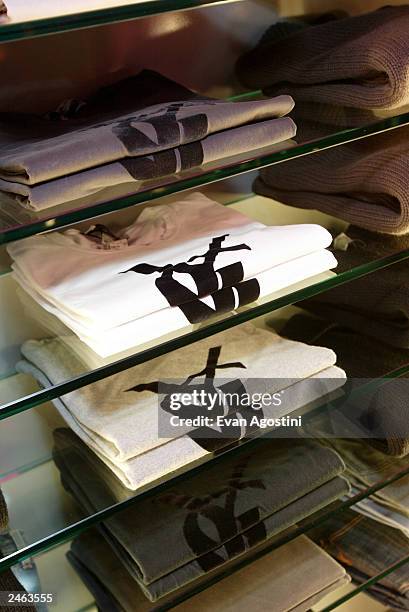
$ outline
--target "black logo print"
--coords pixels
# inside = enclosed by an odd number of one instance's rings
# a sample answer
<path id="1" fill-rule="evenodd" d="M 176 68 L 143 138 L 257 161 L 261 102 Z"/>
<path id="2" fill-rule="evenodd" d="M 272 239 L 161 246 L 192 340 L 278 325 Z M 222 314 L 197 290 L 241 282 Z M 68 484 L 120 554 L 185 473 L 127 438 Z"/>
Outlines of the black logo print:
<path id="1" fill-rule="evenodd" d="M 241 512 L 237 509 L 238 493 L 246 489 L 257 489 L 265 490 L 266 486 L 261 479 L 244 479 L 244 473 L 248 459 L 242 461 L 235 466 L 230 477 L 227 481 L 226 486 L 219 491 L 200 497 L 196 497 L 171 493 L 163 495 L 158 501 L 172 504 L 180 508 L 185 508 L 188 512 L 184 524 L 183 531 L 187 543 L 194 554 L 197 562 L 204 572 L 208 572 L 266 539 L 267 535 L 264 523 L 261 518 L 260 508 L 257 506 L 245 512 Z M 205 519 L 213 524 L 217 534 L 216 538 L 209 536 L 202 528 Z"/>
<path id="2" fill-rule="evenodd" d="M 214 381 L 216 374 L 216 370 L 222 370 L 232 368 L 241 368 L 246 369 L 245 365 L 240 362 L 231 362 L 223 364 L 218 363 L 221 351 L 221 346 L 209 348 L 206 366 L 201 371 L 189 376 L 181 383 L 163 383 L 159 381 L 139 384 L 125 391 L 143 392 L 148 391 L 158 394 L 165 395 L 160 404 L 163 410 L 170 414 L 175 414 L 171 407 L 171 398 L 176 394 L 188 393 L 193 395 L 193 391 L 205 392 L 205 398 L 213 397 L 217 400 L 210 413 L 213 418 L 231 413 L 246 420 L 247 424 L 244 432 L 241 425 L 232 423 L 217 429 L 204 426 L 195 429 L 188 434 L 196 443 L 209 452 L 215 453 L 222 450 L 226 450 L 226 446 L 237 444 L 239 440 L 248 435 L 257 428 L 250 426 L 251 418 L 255 413 L 259 417 L 263 416 L 261 409 L 256 411 L 246 403 L 244 407 L 240 405 L 240 398 L 247 396 L 246 388 L 240 379 L 235 379 L 220 385 L 216 386 Z M 182 405 L 177 415 L 181 418 L 192 418 L 209 414 L 208 405 L 197 405 L 192 403 L 188 405 Z M 235 406 L 226 406 L 224 395 L 226 394 L 230 397 L 239 398 Z M 204 377 L 203 381 L 195 382 L 195 379 Z"/>
<path id="3" fill-rule="evenodd" d="M 229 312 L 241 305 L 250 303 L 258 299 L 260 292 L 259 282 L 254 278 L 243 282 L 244 272 L 242 263 L 239 261 L 215 270 L 215 260 L 220 253 L 247 250 L 251 250 L 249 246 L 244 243 L 227 247 L 222 246 L 223 241 L 229 236 L 227 234 L 212 239 L 207 250 L 204 254 L 190 257 L 187 262 L 157 266 L 146 263 L 138 264 L 121 273 L 133 272 L 146 275 L 160 273 L 159 277 L 155 279 L 155 284 L 159 291 L 166 299 L 170 306 L 179 307 L 190 323 L 198 323 L 217 313 Z M 174 273 L 182 273 L 189 274 L 197 287 L 197 295 L 174 278 Z M 197 299 L 211 294 L 214 302 L 214 309 Z M 218 290 L 219 280 L 223 289 Z M 199 259 L 203 261 L 199 263 L 192 263 Z"/>

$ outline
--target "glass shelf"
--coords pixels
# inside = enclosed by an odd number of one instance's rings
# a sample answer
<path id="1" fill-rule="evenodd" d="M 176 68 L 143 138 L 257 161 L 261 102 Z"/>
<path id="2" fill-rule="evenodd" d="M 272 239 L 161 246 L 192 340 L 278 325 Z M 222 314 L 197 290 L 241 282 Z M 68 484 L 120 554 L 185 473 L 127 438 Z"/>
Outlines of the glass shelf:
<path id="1" fill-rule="evenodd" d="M 89 516 L 85 516 L 71 497 L 58 482 L 58 471 L 51 462 L 38 473 L 36 469 L 27 477 L 20 477 L 5 483 L 2 487 L 9 508 L 10 526 L 24 537 L 25 546 L 17 547 L 17 551 L 5 557 L 0 561 L 0 571 L 21 561 L 53 549 L 77 536 L 93 526 L 115 515 L 120 519 L 122 512 L 131 507 L 135 508 L 138 503 L 148 496 L 163 494 L 171 485 L 176 484 L 174 480 L 140 496 L 126 500 Z M 325 521 L 351 507 L 363 499 L 404 478 L 408 480 L 409 466 L 404 469 L 397 470 L 393 476 L 383 479 L 379 476 L 379 481 L 359 494 L 342 501 L 334 502 L 266 541 L 248 557 L 236 559 L 233 565 L 235 571 L 302 534 L 308 534 L 309 530 L 325 525 Z M 161 609 L 168 609 L 217 582 L 234 571 L 230 565 L 226 570 L 194 585 L 172 601 L 172 605 Z M 275 443 L 273 440 L 255 440 L 251 444 Z M 220 457 L 214 461 L 223 461 L 226 457 Z M 186 484 L 193 474 L 189 474 L 188 479 L 184 478 Z M 397 568 L 388 568 L 392 571 Z"/>
<path id="2" fill-rule="evenodd" d="M 78 558 L 75 565 L 67 559 L 67 554 L 70 550 L 71 543 L 60 545 L 51 551 L 36 555 L 33 559 L 36 566 L 41 587 L 44 593 L 47 589 L 54 592 L 56 596 L 56 602 L 52 607 L 56 612 L 96 612 L 97 608 L 87 580 L 98 578 L 90 570 L 84 575 L 85 566 L 78 565 Z M 313 612 L 328 612 L 334 609 L 344 610 L 343 604 L 347 601 L 357 598 L 356 606 L 358 602 L 367 610 L 371 603 L 366 594 L 369 584 L 359 585 L 352 583 L 347 586 L 336 589 L 329 595 L 315 604 L 311 608 Z M 179 609 L 175 601 L 171 601 L 166 605 L 151 604 L 142 594 L 140 612 L 157 612 L 169 609 L 184 610 L 183 604 Z M 117 566 L 117 560 L 107 543 L 102 542 L 101 551 Z M 370 580 L 371 585 L 383 578 L 390 575 L 394 571 L 391 566 Z M 192 599 L 185 600 L 189 606 L 201 604 L 200 596 L 196 598 L 192 593 Z M 91 543 L 96 539 L 100 539 L 99 532 L 91 527 L 90 533 Z M 89 552 L 89 540 L 82 539 L 82 544 Z M 260 559 L 269 554 L 270 550 L 264 550 Z M 404 558 L 395 565 L 404 566 L 405 560 Z M 232 575 L 239 569 L 232 566 Z M 257 559 L 251 558 L 251 564 Z M 223 577 L 219 582 L 223 585 Z M 309 535 L 307 530 L 305 536 Z"/>
<path id="3" fill-rule="evenodd" d="M 9 510 L 11 528 L 23 533 L 24 542 L 16 551 L 0 560 L 0 570 L 28 557 L 67 541 L 93 525 L 105 520 L 153 496 L 162 495 L 172 486 L 184 483 L 185 488 L 191 479 L 210 470 L 217 470 L 231 458 L 253 449 L 273 448 L 277 438 L 282 438 L 281 431 L 263 433 L 257 432 L 256 437 L 244 439 L 238 444 L 225 447 L 217 454 L 210 453 L 134 491 L 127 489 L 70 430 L 60 428 L 65 425 L 52 406 L 44 406 L 29 414 L 15 415 L 2 426 L 0 443 L 6 457 L 9 446 L 12 451 L 7 465 L 2 464 L 0 482 Z M 382 464 L 382 471 L 373 473 L 372 480 L 346 500 L 335 502 L 304 521 L 299 529 L 294 531 L 293 537 L 316 525 L 339 510 L 356 504 L 391 484 L 409 476 L 409 460 L 400 459 L 388 462 L 388 469 Z M 102 483 L 111 483 L 114 488 L 109 485 L 103 487 L 104 491 L 92 511 L 81 509 L 60 482 L 60 470 L 64 471 L 64 465 L 76 466 L 77 473 L 84 474 L 88 483 L 96 483 L 99 490 Z M 304 431 L 310 436 L 308 425 L 314 422 L 324 414 L 330 414 L 337 402 L 342 400 L 342 393 L 335 391 L 328 397 L 324 397 L 296 410 L 293 415 L 302 415 Z M 31 447 L 31 453 L 25 455 L 25 462 L 18 450 L 23 446 Z M 18 449 L 14 443 L 14 431 L 21 431 Z M 396 376 L 409 373 L 408 366 L 396 372 Z"/>
<path id="4" fill-rule="evenodd" d="M 399 569 L 408 567 L 409 561 L 409 555 L 407 555 L 393 564 L 392 564 L 362 584 L 357 586 L 351 591 L 341 596 L 333 602 L 323 608 L 319 608 L 319 612 L 329 612 L 338 608 L 360 594 L 367 592 L 370 588 L 378 583 L 383 579 L 390 576 Z"/>
<path id="5" fill-rule="evenodd" d="M 87 3 L 71 3 L 71 9 L 68 4 L 59 2 L 54 6 L 47 7 L 43 1 L 39 9 L 35 4 L 27 3 L 21 9 L 22 3 L 18 2 L 13 15 L 13 3 L 9 4 L 11 20 L 0 25 L 0 43 L 8 42 L 61 33 L 69 31 L 122 22 L 168 12 L 180 11 L 200 7 L 204 7 L 214 4 L 220 4 L 230 0 L 149 0 L 145 1 L 125 0 L 111 0 L 110 4 L 104 0 L 93 0 Z M 76 4 L 79 12 L 73 12 Z M 95 10 L 86 10 L 82 7 L 87 8 L 91 7 Z"/>
<path id="6" fill-rule="evenodd" d="M 409 124 L 409 112 L 349 129 L 333 128 L 334 132 L 320 139 L 302 140 L 297 143 L 291 142 L 274 146 L 231 158 L 227 158 L 220 162 L 205 165 L 201 168 L 162 179 L 158 182 L 147 184 L 139 193 L 132 193 L 128 185 L 107 189 L 103 195 L 99 194 L 36 213 L 30 212 L 17 204 L 4 194 L 0 196 L 0 245 L 39 233 L 51 230 L 147 202 L 152 202 L 159 198 L 194 188 L 199 188 L 209 184 L 278 163 L 288 162 L 301 156 L 311 154 L 356 140 L 374 136 Z M 242 99 L 259 95 L 258 91 L 238 97 Z M 299 134 L 303 133 L 303 127 L 299 125 Z"/>
<path id="7" fill-rule="evenodd" d="M 255 319 L 284 307 L 325 291 L 409 258 L 409 249 L 404 251 L 385 253 L 380 257 L 363 265 L 347 269 L 337 275 L 331 272 L 308 279 L 279 292 L 266 297 L 250 306 L 241 308 L 237 312 L 224 315 L 218 319 L 211 319 L 201 326 L 190 326 L 165 337 L 160 338 L 146 345 L 134 347 L 125 354 L 118 354 L 106 360 L 101 359 L 80 341 L 52 315 L 44 316 L 44 310 L 32 306 L 30 301 L 24 300 L 24 306 L 16 293 L 11 303 L 10 312 L 14 315 L 20 311 L 19 319 L 24 321 L 27 329 L 19 332 L 21 343 L 28 338 L 58 337 L 80 356 L 84 363 L 83 370 L 80 374 L 46 389 L 27 391 L 27 386 L 10 385 L 10 390 L 4 395 L 0 384 L 0 419 L 3 419 L 125 370 L 129 368 L 193 343 L 240 324 Z M 236 208 L 262 221 L 264 215 L 268 211 L 270 222 L 281 224 L 289 223 L 316 222 L 326 225 L 335 232 L 346 226 L 336 220 L 311 211 L 303 211 L 284 206 L 269 199 L 257 196 L 241 201 Z M 8 281 L 8 296 L 17 290 L 13 280 L 6 275 L 2 278 Z M 12 334 L 15 364 L 19 360 L 18 344 Z M 4 372 L 4 385 L 8 386 L 7 377 L 13 372 Z M 31 326 L 30 320 L 35 321 Z"/>

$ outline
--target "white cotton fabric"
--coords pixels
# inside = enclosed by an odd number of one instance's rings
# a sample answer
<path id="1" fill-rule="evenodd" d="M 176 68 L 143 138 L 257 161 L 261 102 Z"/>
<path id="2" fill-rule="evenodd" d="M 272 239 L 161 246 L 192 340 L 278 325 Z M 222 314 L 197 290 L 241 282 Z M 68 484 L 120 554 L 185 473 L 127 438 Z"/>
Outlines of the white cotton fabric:
<path id="1" fill-rule="evenodd" d="M 157 266 L 175 265 L 206 253 L 213 238 L 227 235 L 222 244 L 223 248 L 245 244 L 247 249 L 218 252 L 214 264 L 215 272 L 240 261 L 243 269 L 243 280 L 250 279 L 271 268 L 311 253 L 323 250 L 331 244 L 331 236 L 327 230 L 317 225 L 265 226 L 230 208 L 212 201 L 199 193 L 192 193 L 182 200 L 166 205 L 160 205 L 144 209 L 129 227 L 112 229 L 117 239 L 103 245 L 74 229 L 31 237 L 9 245 L 7 250 L 14 261 L 13 267 L 21 280 L 46 301 L 73 320 L 91 336 L 96 332 L 110 329 L 169 307 L 169 302 L 155 284 L 161 272 L 146 274 L 131 272 L 122 273 L 141 263 Z M 197 296 L 198 290 L 190 274 L 175 272 L 173 277 Z M 233 282 L 218 273 L 219 288 L 231 286 Z M 193 260 L 192 264 L 204 263 L 201 258 Z M 303 278 L 310 276 L 308 268 Z M 295 281 L 290 277 L 287 286 Z M 272 287 L 269 293 L 277 289 Z"/>
<path id="2" fill-rule="evenodd" d="M 52 401 L 62 417 L 75 434 L 92 449 L 95 453 L 127 488 L 134 490 L 151 485 L 172 474 L 180 471 L 211 458 L 212 453 L 205 450 L 193 439 L 186 435 L 164 442 L 152 449 L 125 461 L 118 461 L 102 453 L 94 437 L 89 435 L 73 416 L 67 406 L 59 397 Z M 287 401 L 295 411 L 314 403 L 326 394 L 335 391 L 346 383 L 346 373 L 336 365 L 325 369 L 315 375 L 298 382 L 286 389 Z M 17 365 L 18 371 L 35 377 L 38 382 L 46 388 L 52 385 L 41 371 L 26 360 L 22 360 Z M 264 413 L 267 418 L 279 418 L 286 415 L 286 410 L 275 410 L 273 415 L 270 409 Z"/>
<path id="3" fill-rule="evenodd" d="M 337 357 L 331 350 L 286 340 L 274 333 L 256 328 L 251 324 L 246 324 L 183 348 L 164 357 L 160 357 L 70 393 L 54 402 L 69 426 L 93 449 L 129 488 L 138 488 L 209 453 L 188 436 L 182 435 L 177 439 L 158 438 L 158 424 L 159 406 L 157 394 L 150 391 L 128 391 L 137 384 L 174 379 L 182 381 L 192 374 L 203 371 L 210 348 L 221 346 L 218 364 L 234 364 L 227 368 L 216 370 L 215 381 L 228 379 L 267 378 L 272 392 L 282 390 L 286 385 L 293 390 L 282 406 L 269 408 L 276 417 L 282 416 L 345 383 L 345 373 L 334 365 Z M 65 381 L 82 373 L 85 367 L 59 339 L 28 341 L 21 347 L 24 360 L 17 365 L 19 371 L 31 374 L 45 387 Z M 306 385 L 304 379 L 317 378 L 317 384 Z M 320 383 L 322 378 L 328 380 L 324 385 Z M 244 367 L 236 367 L 238 360 Z"/>
<path id="4" fill-rule="evenodd" d="M 58 318 L 100 357 L 106 358 L 140 345 L 150 342 L 165 335 L 182 329 L 191 324 L 179 307 L 167 307 L 114 328 L 99 332 L 91 331 L 81 322 L 60 310 L 33 289 L 19 272 L 15 270 L 12 275 L 22 288 L 44 309 Z M 260 289 L 259 299 L 311 277 L 331 269 L 338 265 L 335 257 L 328 250 L 322 250 L 274 267 L 256 276 Z M 215 307 L 211 295 L 201 300 L 210 306 Z"/>

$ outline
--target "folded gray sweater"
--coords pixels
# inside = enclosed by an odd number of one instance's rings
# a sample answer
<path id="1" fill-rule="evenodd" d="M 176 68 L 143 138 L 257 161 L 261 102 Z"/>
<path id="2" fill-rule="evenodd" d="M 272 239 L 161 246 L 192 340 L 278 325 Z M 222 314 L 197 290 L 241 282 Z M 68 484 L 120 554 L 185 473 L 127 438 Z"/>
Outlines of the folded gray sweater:
<path id="1" fill-rule="evenodd" d="M 372 231 L 390 234 L 406 234 L 409 230 L 409 200 L 407 186 L 407 178 L 409 171 L 409 128 L 401 128 L 293 160 L 290 164 L 278 164 L 263 169 L 254 184 L 255 192 L 293 206 L 309 209 L 316 209 Z"/>
<path id="2" fill-rule="evenodd" d="M 292 95 L 297 102 L 323 102 L 348 107 L 397 112 L 409 103 L 409 76 L 407 70 L 409 58 L 409 43 L 407 35 L 409 24 L 409 6 L 388 6 L 370 13 L 336 20 L 305 28 L 293 28 L 288 37 L 273 29 L 264 36 L 258 46 L 240 58 L 237 67 L 238 77 L 245 86 L 252 88 L 261 88 L 268 94 L 286 93 Z"/>

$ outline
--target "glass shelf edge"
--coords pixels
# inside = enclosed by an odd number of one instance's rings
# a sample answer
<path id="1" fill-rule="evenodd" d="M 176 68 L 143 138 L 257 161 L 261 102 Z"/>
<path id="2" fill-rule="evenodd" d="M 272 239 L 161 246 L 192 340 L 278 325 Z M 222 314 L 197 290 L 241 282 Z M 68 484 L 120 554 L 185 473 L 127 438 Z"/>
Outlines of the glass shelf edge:
<path id="1" fill-rule="evenodd" d="M 14 477 L 17 477 L 54 460 L 51 452 L 43 456 L 28 463 L 22 465 L 15 469 L 11 469 L 0 474 L 0 484 Z M 385 377 L 373 379 L 354 391 L 354 396 L 358 397 L 363 393 L 369 390 L 371 392 L 376 389 L 376 385 L 382 386 L 386 380 L 395 379 L 409 374 L 409 363 L 396 369 L 388 373 Z M 308 411 L 307 418 L 313 418 L 326 407 L 327 403 L 325 400 L 324 404 L 321 404 Z M 264 439 L 263 435 L 257 436 L 247 441 L 250 443 L 254 440 L 259 439 Z M 225 454 L 225 453 L 220 453 L 220 461 Z M 234 448 L 230 449 L 226 449 L 226 453 L 234 450 Z M 192 470 L 188 470 L 182 473 L 186 475 Z M 193 465 L 193 470 L 199 466 Z M 207 460 L 203 465 L 208 465 Z M 335 403 L 338 401 L 335 398 Z M 288 414 L 291 415 L 291 410 Z M 243 446 L 244 444 L 239 445 Z"/>
<path id="2" fill-rule="evenodd" d="M 181 474 L 153 489 L 141 493 L 137 496 L 95 513 L 79 522 L 74 524 L 23 548 L 0 560 L 0 573 L 12 566 L 33 556 L 44 553 L 60 545 L 68 542 L 92 526 L 107 519 L 134 504 L 136 500 L 140 500 L 174 484 L 186 477 L 186 474 Z M 291 532 L 279 537 L 262 549 L 254 554 L 237 561 L 233 567 L 235 572 L 267 554 L 322 523 L 329 517 L 353 506 L 360 501 L 409 474 L 409 466 L 408 468 L 381 482 L 371 486 L 364 491 L 340 503 L 338 507 L 334 509 L 319 511 L 318 516 L 300 527 L 296 528 Z M 167 610 L 190 598 L 197 593 L 218 582 L 231 573 L 226 569 L 204 583 L 185 593 L 167 606 L 159 608 L 157 612 Z M 207 464 L 203 464 L 196 469 L 201 470 L 205 468 Z M 218 456 L 213 461 L 221 460 L 223 456 Z M 263 439 L 256 439 L 255 442 L 259 441 Z"/>
<path id="3" fill-rule="evenodd" d="M 149 16 L 198 8 L 213 5 L 229 3 L 237 0 L 176 0 L 150 0 L 142 2 L 136 2 L 132 5 L 128 5 L 101 9 L 34 20 L 4 23 L 0 27 L 0 44 L 10 42 L 58 34 L 67 32 L 134 20 Z"/>
<path id="4" fill-rule="evenodd" d="M 366 582 L 358 586 L 349 593 L 341 597 L 331 604 L 322 609 L 320 612 L 330 612 L 335 609 L 352 599 L 359 594 L 365 592 L 370 586 L 374 585 L 392 573 L 405 565 L 409 563 L 409 555 L 408 555 L 402 559 L 366 581 Z"/>
<path id="5" fill-rule="evenodd" d="M 139 192 L 125 197 L 63 213 L 59 216 L 46 218 L 40 221 L 20 226 L 15 226 L 10 229 L 0 233 L 0 245 L 39 233 L 57 229 L 61 227 L 158 199 L 159 198 L 203 186 L 269 166 L 290 161 L 295 158 L 315 153 L 351 142 L 373 136 L 377 134 L 399 128 L 409 124 L 409 112 L 403 114 L 378 121 L 365 126 L 350 128 L 304 144 L 298 144 L 286 149 L 237 163 L 232 162 L 227 165 L 200 175 L 191 177 L 168 183 L 152 189 Z"/>
<path id="6" fill-rule="evenodd" d="M 294 304 L 300 301 L 314 296 L 326 290 L 346 283 L 409 258 L 409 249 L 401 252 L 339 274 L 333 278 L 324 280 L 305 288 L 300 289 L 222 320 L 154 346 L 119 360 L 111 364 L 100 367 L 89 372 L 53 386 L 47 389 L 43 389 L 3 405 L 0 409 L 0 421 L 4 419 L 61 396 L 155 358 L 164 355 L 240 324 L 270 313 L 280 308 Z"/>

